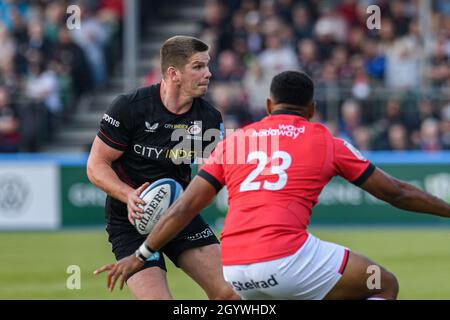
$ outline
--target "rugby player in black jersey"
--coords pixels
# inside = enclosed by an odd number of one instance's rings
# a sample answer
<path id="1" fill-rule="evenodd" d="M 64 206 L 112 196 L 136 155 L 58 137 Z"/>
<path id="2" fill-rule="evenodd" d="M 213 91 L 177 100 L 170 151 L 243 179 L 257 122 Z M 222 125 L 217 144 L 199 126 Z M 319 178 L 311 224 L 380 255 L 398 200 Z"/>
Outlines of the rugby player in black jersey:
<path id="1" fill-rule="evenodd" d="M 207 158 L 220 137 L 222 122 L 221 114 L 210 104 L 201 98 L 207 91 L 211 74 L 208 67 L 210 58 L 207 45 L 195 37 L 177 36 L 167 40 L 161 48 L 161 68 L 163 75 L 161 82 L 152 86 L 138 89 L 131 93 L 118 96 L 104 115 L 90 153 L 87 166 L 87 173 L 91 182 L 108 194 L 106 202 L 106 227 L 115 257 L 119 260 L 134 253 L 147 237 L 140 235 L 132 224 L 143 210 L 137 206 L 144 203 L 138 196 L 151 182 L 163 178 L 173 178 L 186 188 L 192 178 L 190 164 L 197 158 Z M 232 299 L 238 297 L 224 279 L 220 257 L 218 239 L 200 216 L 190 224 L 171 242 L 145 262 L 143 268 L 129 277 L 126 283 L 136 299 L 172 299 L 167 283 L 166 268 L 162 252 L 202 287 L 210 299 Z"/>

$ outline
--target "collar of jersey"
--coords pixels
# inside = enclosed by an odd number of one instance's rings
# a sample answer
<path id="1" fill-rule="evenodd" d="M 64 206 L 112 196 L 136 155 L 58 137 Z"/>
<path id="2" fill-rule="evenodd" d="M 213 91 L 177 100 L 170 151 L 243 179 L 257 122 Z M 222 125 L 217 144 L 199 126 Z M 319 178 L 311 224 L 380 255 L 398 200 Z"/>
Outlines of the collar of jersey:
<path id="1" fill-rule="evenodd" d="M 306 119 L 305 117 L 294 111 L 288 110 L 277 110 L 273 112 L 272 112 L 271 116 L 274 115 L 294 115 L 300 117 L 304 119 Z"/>

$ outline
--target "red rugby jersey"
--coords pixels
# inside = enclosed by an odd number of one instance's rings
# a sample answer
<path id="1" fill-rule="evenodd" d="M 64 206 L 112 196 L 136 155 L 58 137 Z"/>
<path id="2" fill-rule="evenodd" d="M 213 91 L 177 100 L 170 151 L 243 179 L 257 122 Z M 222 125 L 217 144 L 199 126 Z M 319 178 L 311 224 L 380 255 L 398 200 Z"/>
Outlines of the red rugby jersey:
<path id="1" fill-rule="evenodd" d="M 300 116 L 288 111 L 280 111 L 240 130 L 219 143 L 211 156 L 198 174 L 209 181 L 218 190 L 226 184 L 228 191 L 228 203 L 229 207 L 221 237 L 221 257 L 224 265 L 248 264 L 277 259 L 295 253 L 307 239 L 307 230 L 312 210 L 322 190 L 332 177 L 339 175 L 357 185 L 363 184 L 375 168 L 354 147 L 342 139 L 334 138 L 325 126 L 319 123 L 313 123 Z"/>

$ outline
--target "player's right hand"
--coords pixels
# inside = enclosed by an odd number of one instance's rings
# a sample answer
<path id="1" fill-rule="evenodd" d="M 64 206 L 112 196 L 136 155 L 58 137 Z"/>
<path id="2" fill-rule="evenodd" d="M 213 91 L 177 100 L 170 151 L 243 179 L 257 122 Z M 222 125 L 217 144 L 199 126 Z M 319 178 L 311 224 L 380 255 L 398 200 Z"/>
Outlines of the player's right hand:
<path id="1" fill-rule="evenodd" d="M 139 205 L 145 205 L 145 201 L 140 198 L 139 195 L 150 185 L 148 181 L 138 188 L 128 194 L 127 199 L 127 204 L 128 218 L 131 224 L 135 226 L 134 219 L 141 219 L 141 214 L 145 213 L 144 212 L 143 209 L 138 206 Z"/>

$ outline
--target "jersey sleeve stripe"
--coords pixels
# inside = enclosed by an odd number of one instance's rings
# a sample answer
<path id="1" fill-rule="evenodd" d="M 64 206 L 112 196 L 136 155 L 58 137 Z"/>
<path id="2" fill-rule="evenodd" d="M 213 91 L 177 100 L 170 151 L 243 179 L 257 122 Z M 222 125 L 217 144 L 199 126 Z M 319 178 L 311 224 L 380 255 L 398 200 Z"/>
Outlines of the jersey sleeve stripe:
<path id="1" fill-rule="evenodd" d="M 105 138 L 101 140 L 103 140 L 107 139 L 108 141 L 112 143 L 116 146 L 118 146 L 122 148 L 124 148 L 128 147 L 127 145 L 120 143 L 117 142 L 112 139 L 101 130 L 99 130 L 98 136 L 101 138 Z"/>
<path id="2" fill-rule="evenodd" d="M 367 181 L 367 180 L 375 170 L 376 166 L 371 163 L 370 163 L 366 170 L 362 173 L 360 177 L 353 181 L 352 183 L 358 186 L 362 185 L 363 183 Z"/>
<path id="3" fill-rule="evenodd" d="M 217 193 L 221 190 L 223 186 L 222 185 L 215 177 L 206 171 L 204 170 L 200 170 L 197 175 L 203 178 L 207 181 L 216 189 Z"/>
<path id="4" fill-rule="evenodd" d="M 342 275 L 344 272 L 348 262 L 349 254 L 349 250 L 347 249 L 345 249 L 344 256 L 342 263 L 338 272 Z"/>

